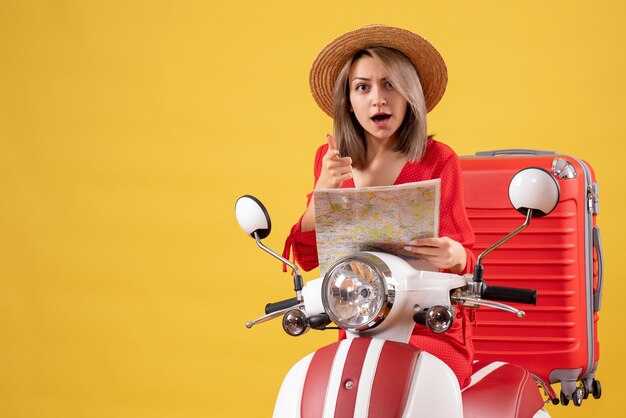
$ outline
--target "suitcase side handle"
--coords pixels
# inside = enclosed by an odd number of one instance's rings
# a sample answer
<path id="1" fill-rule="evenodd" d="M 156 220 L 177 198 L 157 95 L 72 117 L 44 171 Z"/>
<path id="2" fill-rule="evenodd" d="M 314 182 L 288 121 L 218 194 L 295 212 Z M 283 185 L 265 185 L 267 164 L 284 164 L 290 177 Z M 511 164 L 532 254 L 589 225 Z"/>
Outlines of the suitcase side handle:
<path id="1" fill-rule="evenodd" d="M 601 240 L 599 227 L 595 226 L 593 229 L 593 247 L 595 250 L 597 255 L 598 271 L 598 277 L 597 288 L 594 295 L 594 312 L 598 312 L 600 310 L 601 304 L 603 284 L 603 277 L 604 273 L 603 264 L 603 258 Z"/>
<path id="2" fill-rule="evenodd" d="M 501 150 L 482 151 L 474 153 L 476 156 L 483 157 L 488 157 L 500 155 L 517 155 L 521 154 L 524 155 L 534 155 L 538 156 L 547 155 L 556 155 L 556 151 L 549 151 L 526 149 L 499 149 Z"/>

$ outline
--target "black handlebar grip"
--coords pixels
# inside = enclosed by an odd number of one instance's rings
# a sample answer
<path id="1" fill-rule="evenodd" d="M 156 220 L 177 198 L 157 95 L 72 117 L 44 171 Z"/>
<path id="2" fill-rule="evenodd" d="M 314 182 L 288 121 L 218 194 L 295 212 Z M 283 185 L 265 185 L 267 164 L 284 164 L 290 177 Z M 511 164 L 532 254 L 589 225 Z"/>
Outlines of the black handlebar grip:
<path id="1" fill-rule="evenodd" d="M 485 286 L 481 295 L 483 299 L 507 302 L 513 302 L 536 305 L 537 294 L 536 290 L 509 287 L 495 286 Z"/>
<path id="2" fill-rule="evenodd" d="M 297 305 L 298 303 L 297 299 L 296 297 L 284 300 L 274 303 L 268 303 L 265 307 L 265 313 L 268 314 Z"/>

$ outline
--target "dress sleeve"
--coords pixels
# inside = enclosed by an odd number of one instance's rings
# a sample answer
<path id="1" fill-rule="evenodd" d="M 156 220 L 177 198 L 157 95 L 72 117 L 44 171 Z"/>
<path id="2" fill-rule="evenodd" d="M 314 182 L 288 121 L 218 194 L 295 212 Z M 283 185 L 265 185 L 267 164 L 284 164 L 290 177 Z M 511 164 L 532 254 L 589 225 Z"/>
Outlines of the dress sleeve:
<path id="1" fill-rule="evenodd" d="M 311 270 L 319 265 L 315 230 L 302 232 L 301 227 L 302 216 L 295 225 L 291 229 L 290 233 L 285 242 L 283 253 L 283 257 L 289 259 L 291 254 L 293 254 L 293 260 L 306 271 Z M 326 152 L 328 145 L 323 145 L 317 151 L 314 163 L 314 188 L 321 172 L 322 159 Z M 307 195 L 307 208 L 310 203 L 313 196 L 312 192 Z M 286 271 L 286 266 L 283 266 L 283 271 Z"/>
<path id="2" fill-rule="evenodd" d="M 466 266 L 462 274 L 473 272 L 474 267 L 476 262 L 476 258 L 472 251 L 475 241 L 474 233 L 467 215 L 464 196 L 462 174 L 457 154 L 453 154 L 444 163 L 440 173 L 441 183 L 440 229 L 440 236 L 447 236 L 462 244 L 466 252 Z"/>

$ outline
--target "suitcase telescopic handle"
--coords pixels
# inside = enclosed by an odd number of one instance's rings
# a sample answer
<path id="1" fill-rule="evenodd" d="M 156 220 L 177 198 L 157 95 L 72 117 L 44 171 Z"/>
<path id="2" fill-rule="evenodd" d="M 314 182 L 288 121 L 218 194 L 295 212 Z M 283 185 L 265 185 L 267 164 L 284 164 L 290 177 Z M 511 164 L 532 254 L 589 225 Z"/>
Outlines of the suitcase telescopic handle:
<path id="1" fill-rule="evenodd" d="M 537 291 L 528 289 L 498 286 L 483 286 L 481 297 L 488 300 L 494 300 L 506 302 L 512 302 L 536 305 Z"/>
<path id="2" fill-rule="evenodd" d="M 481 151 L 476 153 L 475 155 L 481 157 L 488 157 L 500 155 L 533 155 L 537 156 L 550 155 L 556 155 L 556 152 L 552 151 L 539 150 L 527 149 L 501 149 L 499 150 Z"/>

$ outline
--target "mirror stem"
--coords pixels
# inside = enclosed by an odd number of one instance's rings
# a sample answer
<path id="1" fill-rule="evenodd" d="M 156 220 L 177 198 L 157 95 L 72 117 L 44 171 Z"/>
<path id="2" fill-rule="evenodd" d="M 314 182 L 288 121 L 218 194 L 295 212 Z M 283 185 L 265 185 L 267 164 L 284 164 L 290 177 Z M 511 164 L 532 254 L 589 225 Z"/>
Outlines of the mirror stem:
<path id="1" fill-rule="evenodd" d="M 495 249 L 500 246 L 519 233 L 529 226 L 532 217 L 533 209 L 528 209 L 525 222 L 519 227 L 489 247 L 480 254 L 477 259 L 476 265 L 474 271 L 474 282 L 483 282 L 483 272 L 482 259 L 491 252 Z"/>
<path id="2" fill-rule="evenodd" d="M 257 244 L 260 248 L 271 255 L 287 265 L 294 271 L 294 289 L 296 292 L 296 297 L 299 303 L 303 301 L 301 292 L 303 287 L 303 279 L 299 271 L 298 267 L 287 259 L 274 252 L 274 251 L 264 245 L 261 241 L 256 231 L 254 233 L 254 237 Z"/>

